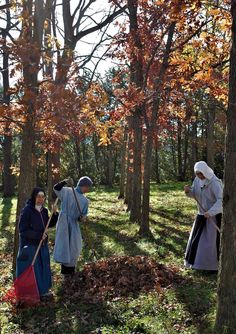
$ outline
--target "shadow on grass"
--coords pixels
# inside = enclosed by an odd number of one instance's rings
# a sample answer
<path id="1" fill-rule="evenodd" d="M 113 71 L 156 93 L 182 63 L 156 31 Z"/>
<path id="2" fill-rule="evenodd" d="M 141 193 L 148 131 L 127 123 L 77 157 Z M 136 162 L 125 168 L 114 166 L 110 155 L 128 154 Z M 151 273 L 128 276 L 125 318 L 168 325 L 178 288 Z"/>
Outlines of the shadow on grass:
<path id="1" fill-rule="evenodd" d="M 31 309 L 23 309 L 18 311 L 15 315 L 14 323 L 16 323 L 24 333 L 33 334 L 39 334 L 43 333 L 48 334 L 87 334 L 96 331 L 95 333 L 100 333 L 99 328 L 107 325 L 112 326 L 120 326 L 120 320 L 113 313 L 109 305 L 105 302 L 98 301 L 97 303 L 90 303 L 81 299 L 76 297 L 76 291 L 70 296 L 65 293 L 71 285 L 70 281 L 66 280 L 61 282 L 56 291 L 57 299 L 50 302 L 41 303 L 38 307 Z"/>
<path id="2" fill-rule="evenodd" d="M 105 326 L 113 326 L 115 327 L 121 325 L 121 321 L 119 319 L 112 311 L 109 303 L 100 301 L 95 302 L 83 301 L 81 297 L 76 297 L 76 292 L 69 299 L 65 292 L 68 288 L 68 282 L 65 281 L 60 287 L 58 293 L 59 294 L 58 305 L 60 305 L 60 310 L 61 316 L 57 314 L 57 322 L 61 320 L 61 325 L 55 333 L 60 334 L 70 334 L 74 333 L 77 334 L 98 333 L 102 333 L 101 328 Z M 65 315 L 68 321 L 65 324 L 64 319 Z M 49 329 L 48 333 L 53 333 Z M 61 311 L 61 307 L 63 308 Z"/>
<path id="3" fill-rule="evenodd" d="M 114 219 L 113 226 L 111 221 L 103 222 L 103 218 L 97 222 L 90 221 L 89 226 L 94 244 L 95 249 L 96 249 L 101 257 L 107 257 L 115 255 L 115 246 L 110 249 L 104 245 L 104 239 L 105 237 L 113 241 L 118 246 L 116 247 L 122 246 L 124 253 L 128 255 L 150 255 L 149 252 L 138 246 L 137 243 L 140 240 L 151 242 L 157 249 L 157 253 L 163 260 L 167 253 L 171 252 L 178 257 L 183 257 L 187 242 L 189 233 L 181 230 L 181 226 L 186 225 L 179 221 L 178 220 L 179 227 L 174 224 L 172 214 L 165 215 L 170 222 L 171 223 L 162 221 L 158 222 L 150 219 L 154 232 L 153 236 L 142 238 L 136 234 L 138 225 L 123 221 L 119 219 L 120 215 L 120 212 L 113 212 L 108 209 L 99 208 L 99 212 L 113 214 Z M 118 231 L 123 227 L 125 229 L 132 227 L 133 225 L 135 229 L 133 236 L 128 236 Z M 162 248 L 162 253 L 158 252 L 158 248 Z M 86 259 L 89 253 L 85 251 Z"/>
<path id="4" fill-rule="evenodd" d="M 175 286 L 175 290 L 177 299 L 180 303 L 184 305 L 184 308 L 188 311 L 191 316 L 192 321 L 195 326 L 197 330 L 196 334 L 212 334 L 211 324 L 212 326 L 210 319 L 205 315 L 209 315 L 209 309 L 214 309 L 216 301 L 213 295 L 215 293 L 217 284 L 217 274 L 210 274 L 206 272 L 197 272 L 192 271 L 191 277 L 185 277 L 181 284 Z"/>
<path id="5" fill-rule="evenodd" d="M 116 255 L 114 249 L 105 248 L 107 247 L 104 244 L 104 238 L 106 237 L 113 241 L 117 245 L 122 247 L 123 253 L 130 256 L 137 255 L 149 255 L 147 251 L 145 251 L 138 246 L 136 242 L 138 241 L 138 237 L 134 235 L 135 236 L 128 236 L 121 233 L 116 229 L 106 225 L 100 221 L 98 223 L 90 222 L 89 225 L 90 232 L 89 237 L 92 241 L 93 246 L 101 258 Z M 117 221 L 116 226 L 125 224 Z M 83 233 L 83 226 L 82 228 L 82 235 Z"/>
<path id="6" fill-rule="evenodd" d="M 163 209 L 155 209 L 151 208 L 150 212 L 156 214 L 161 217 L 169 220 L 173 223 L 177 223 L 183 226 L 191 226 L 193 219 L 192 215 L 188 215 L 184 214 L 180 211 L 176 209 L 177 210 L 173 212 L 173 211 L 168 210 L 161 208 Z"/>
<path id="7" fill-rule="evenodd" d="M 22 330 L 26 333 L 39 334 L 43 333 L 48 334 L 87 334 L 96 331 L 96 333 L 100 333 L 99 328 L 106 325 L 119 326 L 121 321 L 112 313 L 109 304 L 100 302 L 92 304 L 84 302 L 80 299 L 73 298 L 73 301 L 64 294 L 64 292 L 68 285 L 68 283 L 63 283 L 59 289 L 57 301 L 43 304 L 35 309 L 33 310 L 22 310 L 17 316 L 16 320 Z"/>

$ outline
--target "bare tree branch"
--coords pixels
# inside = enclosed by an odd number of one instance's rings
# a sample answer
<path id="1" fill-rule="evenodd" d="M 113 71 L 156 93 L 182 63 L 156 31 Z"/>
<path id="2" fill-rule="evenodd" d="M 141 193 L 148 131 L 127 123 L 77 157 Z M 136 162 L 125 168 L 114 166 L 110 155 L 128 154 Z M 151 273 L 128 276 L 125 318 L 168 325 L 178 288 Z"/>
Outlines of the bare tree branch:
<path id="1" fill-rule="evenodd" d="M 10 3 L 8 4 L 0 5 L 0 10 L 2 10 L 7 9 L 12 7 L 12 4 Z"/>
<path id="2" fill-rule="evenodd" d="M 75 37 L 76 41 L 78 41 L 85 36 L 86 36 L 92 33 L 102 29 L 104 27 L 108 24 L 112 22 L 113 20 L 124 12 L 127 7 L 128 6 L 125 6 L 120 9 L 116 11 L 114 11 L 112 15 L 107 16 L 107 18 L 97 25 L 94 26 L 78 33 Z"/>
<path id="3" fill-rule="evenodd" d="M 76 29 L 81 25 L 81 21 L 84 16 L 85 12 L 87 11 L 91 4 L 95 2 L 97 0 L 89 0 L 88 4 L 85 7 L 85 0 L 84 2 L 82 7 L 81 7 L 79 16 L 77 20 L 77 21 L 73 27 L 75 29 Z M 73 17 L 74 19 L 74 16 Z"/>

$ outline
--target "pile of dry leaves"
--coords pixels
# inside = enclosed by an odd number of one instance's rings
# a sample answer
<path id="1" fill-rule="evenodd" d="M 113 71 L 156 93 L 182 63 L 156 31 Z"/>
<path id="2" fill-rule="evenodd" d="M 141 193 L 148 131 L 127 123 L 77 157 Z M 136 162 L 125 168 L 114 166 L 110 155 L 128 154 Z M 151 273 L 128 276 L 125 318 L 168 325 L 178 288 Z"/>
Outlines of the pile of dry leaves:
<path id="1" fill-rule="evenodd" d="M 79 298 L 92 302 L 97 302 L 107 299 L 125 297 L 143 292 L 156 291 L 162 291 L 160 289 L 168 286 L 173 283 L 176 275 L 176 270 L 172 268 L 168 268 L 164 265 L 158 263 L 154 260 L 144 256 L 139 256 L 133 257 L 126 256 L 122 257 L 113 257 L 85 265 L 83 271 L 79 272 L 71 279 L 65 283 L 64 292 L 70 299 Z"/>

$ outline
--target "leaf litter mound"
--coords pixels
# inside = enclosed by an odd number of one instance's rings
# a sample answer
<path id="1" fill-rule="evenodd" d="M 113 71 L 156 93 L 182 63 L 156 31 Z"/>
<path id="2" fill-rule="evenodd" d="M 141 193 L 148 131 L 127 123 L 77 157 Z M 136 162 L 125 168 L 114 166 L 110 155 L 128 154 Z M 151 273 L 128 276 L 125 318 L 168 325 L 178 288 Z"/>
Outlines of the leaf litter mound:
<path id="1" fill-rule="evenodd" d="M 155 291 L 159 292 L 173 283 L 175 279 L 177 271 L 175 268 L 170 268 L 146 256 L 137 256 L 133 257 L 125 256 L 120 257 L 113 257 L 88 264 L 85 265 L 83 270 L 75 274 L 69 281 L 65 281 L 65 288 L 64 293 L 71 299 L 81 298 L 93 303 L 107 299 L 114 299 L 136 295 L 140 293 Z"/>

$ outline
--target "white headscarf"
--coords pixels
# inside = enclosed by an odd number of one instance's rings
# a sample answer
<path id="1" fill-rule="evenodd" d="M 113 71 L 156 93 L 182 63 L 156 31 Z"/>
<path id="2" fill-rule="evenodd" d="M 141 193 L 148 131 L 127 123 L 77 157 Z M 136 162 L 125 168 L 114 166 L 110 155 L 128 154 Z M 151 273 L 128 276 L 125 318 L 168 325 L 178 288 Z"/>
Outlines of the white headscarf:
<path id="1" fill-rule="evenodd" d="M 35 205 L 35 209 L 40 212 L 41 212 L 42 208 L 42 205 Z"/>
<path id="2" fill-rule="evenodd" d="M 200 161 L 196 163 L 194 167 L 194 171 L 195 173 L 197 172 L 201 172 L 207 180 L 211 180 L 214 175 L 214 171 L 209 167 L 205 161 Z"/>

